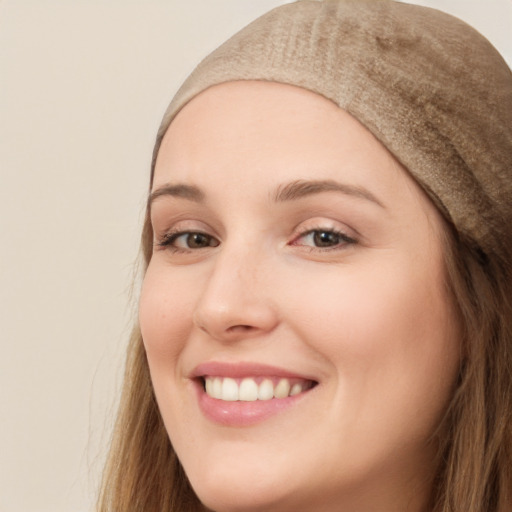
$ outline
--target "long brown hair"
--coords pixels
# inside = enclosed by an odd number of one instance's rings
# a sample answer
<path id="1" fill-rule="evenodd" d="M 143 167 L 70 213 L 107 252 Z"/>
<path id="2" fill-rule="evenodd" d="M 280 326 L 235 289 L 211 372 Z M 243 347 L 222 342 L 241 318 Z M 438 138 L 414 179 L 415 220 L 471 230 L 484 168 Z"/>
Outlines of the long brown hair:
<path id="1" fill-rule="evenodd" d="M 463 358 L 457 387 L 441 428 L 439 473 L 433 495 L 433 510 L 437 512 L 459 512 L 466 511 L 505 512 L 511 510 L 512 502 L 512 240 L 510 229 L 503 229 L 508 235 L 501 242 L 505 258 L 485 255 L 472 240 L 465 239 L 452 226 L 445 230 L 445 262 L 449 286 L 459 312 L 463 334 Z"/>
<path id="2" fill-rule="evenodd" d="M 169 440 L 156 401 L 152 386 L 144 347 L 139 327 L 136 323 L 132 330 L 128 346 L 123 386 L 119 408 L 103 476 L 97 511 L 102 512 L 161 512 L 165 511 L 196 512 L 204 510 L 191 488 Z M 141 247 L 142 267 L 144 274 L 151 257 L 153 245 L 153 235 L 148 210 L 144 223 Z"/>
<path id="3" fill-rule="evenodd" d="M 512 236 L 502 241 L 509 258 L 489 257 L 481 252 L 472 240 L 465 239 L 447 223 L 445 231 L 445 261 L 448 286 L 458 308 L 463 334 L 463 356 L 458 383 L 449 407 L 436 433 L 440 447 L 437 477 L 432 492 L 431 509 L 437 512 L 508 512 L 512 503 Z M 204 509 L 191 488 L 169 440 L 155 400 L 140 330 L 135 325 L 129 344 L 121 403 L 105 470 L 98 505 L 98 512 L 197 512 Z M 152 255 L 153 233 L 147 212 L 142 237 L 142 252 L 145 271 Z"/>

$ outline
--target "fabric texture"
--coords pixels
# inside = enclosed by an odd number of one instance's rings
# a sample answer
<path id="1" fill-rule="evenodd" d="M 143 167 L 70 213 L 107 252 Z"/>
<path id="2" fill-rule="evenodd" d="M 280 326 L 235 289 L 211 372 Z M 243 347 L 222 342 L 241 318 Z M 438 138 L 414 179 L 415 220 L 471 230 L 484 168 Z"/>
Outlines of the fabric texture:
<path id="1" fill-rule="evenodd" d="M 511 237 L 512 215 L 512 72 L 500 55 L 484 37 L 459 19 L 433 9 L 386 0 L 301 0 L 274 9 L 243 29 L 203 60 L 178 91 L 164 116 L 157 138 L 153 160 L 153 168 L 161 141 L 171 121 L 192 98 L 213 85 L 236 80 L 264 80 L 299 86 L 322 95 L 350 113 L 371 131 L 409 171 L 448 220 L 454 224 L 458 231 L 488 255 L 508 256 L 502 242 Z"/>

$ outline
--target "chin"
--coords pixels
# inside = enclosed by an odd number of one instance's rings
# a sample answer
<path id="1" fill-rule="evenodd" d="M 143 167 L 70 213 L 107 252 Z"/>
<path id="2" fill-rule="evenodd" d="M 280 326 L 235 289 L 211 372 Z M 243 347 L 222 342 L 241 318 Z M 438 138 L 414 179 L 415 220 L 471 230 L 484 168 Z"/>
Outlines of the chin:
<path id="1" fill-rule="evenodd" d="M 238 471 L 236 475 L 231 472 L 223 473 L 212 471 L 196 479 L 191 478 L 192 487 L 203 505 L 213 512 L 297 512 L 299 509 L 293 497 L 294 493 L 289 489 L 289 482 L 285 482 L 281 479 L 274 478 L 268 474 L 261 477 L 253 473 L 245 475 L 243 479 Z"/>

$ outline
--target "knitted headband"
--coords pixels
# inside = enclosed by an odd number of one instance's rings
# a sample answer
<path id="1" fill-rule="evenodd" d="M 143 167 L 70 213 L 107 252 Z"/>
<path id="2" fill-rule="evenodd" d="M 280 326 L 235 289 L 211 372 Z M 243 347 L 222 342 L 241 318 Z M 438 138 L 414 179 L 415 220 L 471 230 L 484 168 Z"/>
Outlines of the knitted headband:
<path id="1" fill-rule="evenodd" d="M 499 54 L 485 38 L 462 21 L 433 9 L 386 0 L 302 0 L 275 8 L 243 29 L 203 60 L 182 86 L 166 111 L 158 134 L 153 157 L 153 170 L 160 144 L 170 123 L 183 106 L 198 94 L 213 85 L 236 80 L 260 80 L 295 85 L 322 95 L 350 113 L 371 131 L 409 171 L 444 215 L 462 235 L 472 241 L 488 255 L 510 258 L 506 248 L 510 244 L 512 220 L 512 72 Z"/>

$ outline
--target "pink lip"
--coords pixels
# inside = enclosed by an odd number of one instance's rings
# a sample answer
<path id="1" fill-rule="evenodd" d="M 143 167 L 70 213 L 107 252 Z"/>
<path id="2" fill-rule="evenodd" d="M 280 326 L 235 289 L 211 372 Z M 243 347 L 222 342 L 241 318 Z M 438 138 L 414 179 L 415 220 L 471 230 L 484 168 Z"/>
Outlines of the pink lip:
<path id="1" fill-rule="evenodd" d="M 266 376 L 270 377 L 287 378 L 298 378 L 306 380 L 315 380 L 315 377 L 301 375 L 281 368 L 269 365 L 256 363 L 236 363 L 214 362 L 207 362 L 199 365 L 195 368 L 191 374 L 191 378 L 195 378 L 207 376 L 218 376 L 234 378 L 255 377 L 262 377 Z"/>
<path id="2" fill-rule="evenodd" d="M 257 424 L 291 408 L 303 399 L 311 390 L 289 397 L 281 399 L 273 399 L 265 401 L 244 402 L 242 401 L 230 402 L 212 398 L 206 394 L 201 377 L 208 376 L 218 376 L 239 379 L 246 377 L 270 377 L 311 380 L 315 379 L 272 366 L 254 363 L 239 363 L 207 362 L 196 367 L 190 376 L 193 383 L 200 408 L 205 417 L 217 424 L 233 427 L 244 427 Z"/>

